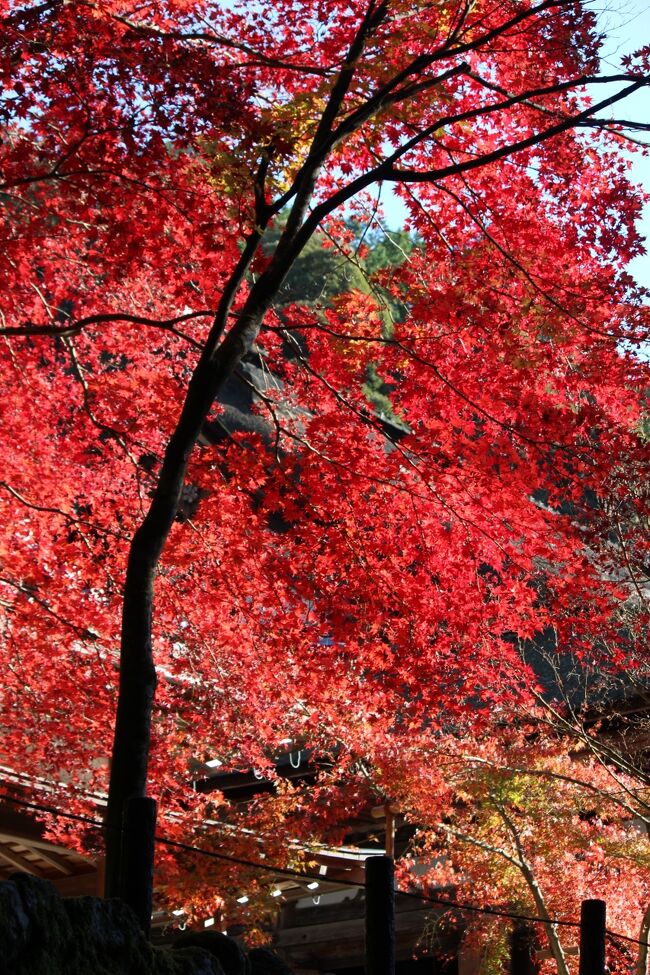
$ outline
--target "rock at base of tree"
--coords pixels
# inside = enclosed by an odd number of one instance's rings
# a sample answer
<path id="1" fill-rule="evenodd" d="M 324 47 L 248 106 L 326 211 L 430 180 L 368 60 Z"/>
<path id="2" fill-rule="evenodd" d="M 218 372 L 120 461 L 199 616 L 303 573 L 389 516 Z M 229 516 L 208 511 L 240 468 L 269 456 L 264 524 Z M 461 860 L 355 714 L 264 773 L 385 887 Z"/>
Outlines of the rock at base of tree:
<path id="1" fill-rule="evenodd" d="M 250 963 L 251 975 L 292 975 L 291 970 L 280 956 L 270 949 L 264 948 L 255 948 L 250 950 L 248 955 Z"/>
<path id="2" fill-rule="evenodd" d="M 136 917 L 127 905 L 118 900 L 106 900 L 90 897 L 62 898 L 49 882 L 20 872 L 0 884 L 0 975 L 225 975 L 216 958 L 198 946 L 188 946 L 176 951 L 153 948 L 141 933 Z"/>
<path id="3" fill-rule="evenodd" d="M 250 963 L 247 956 L 234 939 L 218 931 L 189 931 L 180 935 L 173 945 L 174 951 L 193 947 L 200 948 L 210 953 L 212 957 L 218 960 L 219 964 L 225 975 L 251 975 Z"/>

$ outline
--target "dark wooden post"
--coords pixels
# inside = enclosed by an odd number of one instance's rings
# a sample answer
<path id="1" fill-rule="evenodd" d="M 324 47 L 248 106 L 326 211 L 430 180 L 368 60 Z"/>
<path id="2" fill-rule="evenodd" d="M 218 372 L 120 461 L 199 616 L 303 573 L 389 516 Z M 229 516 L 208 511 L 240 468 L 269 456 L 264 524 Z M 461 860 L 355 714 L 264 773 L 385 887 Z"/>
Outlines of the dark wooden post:
<path id="1" fill-rule="evenodd" d="M 393 857 L 387 856 L 373 856 L 366 859 L 365 866 L 366 885 L 365 890 L 366 916 L 366 975 L 395 975 L 395 912 L 394 867 Z"/>
<path id="2" fill-rule="evenodd" d="M 145 935 L 149 936 L 151 924 L 155 835 L 157 805 L 154 799 L 146 797 L 133 797 L 126 801 L 123 815 L 121 897 L 133 910 Z"/>
<path id="3" fill-rule="evenodd" d="M 605 959 L 606 902 L 598 899 L 583 900 L 581 907 L 580 937 L 579 975 L 605 975 L 606 970 Z"/>
<path id="4" fill-rule="evenodd" d="M 535 975 L 537 968 L 535 963 L 533 950 L 534 932 L 529 926 L 519 924 L 514 927 L 511 936 L 511 958 L 510 971 L 511 975 Z"/>

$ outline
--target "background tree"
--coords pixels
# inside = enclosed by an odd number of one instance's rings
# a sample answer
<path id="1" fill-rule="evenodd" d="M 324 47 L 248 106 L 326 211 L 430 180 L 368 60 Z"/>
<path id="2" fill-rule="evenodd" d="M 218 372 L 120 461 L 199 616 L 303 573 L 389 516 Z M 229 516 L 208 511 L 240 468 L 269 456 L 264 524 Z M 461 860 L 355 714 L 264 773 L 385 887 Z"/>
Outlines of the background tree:
<path id="1" fill-rule="evenodd" d="M 392 795 L 406 795 L 404 805 L 417 828 L 409 858 L 403 860 L 402 875 L 404 883 L 423 884 L 408 873 L 414 856 L 431 867 L 424 886 L 456 888 L 460 899 L 498 911 L 549 920 L 549 924 L 533 924 L 538 947 L 547 949 L 549 970 L 567 973 L 572 969 L 571 949 L 578 947 L 577 919 L 581 900 L 597 895 L 607 901 L 608 927 L 632 941 L 608 941 L 608 966 L 613 970 L 647 971 L 648 864 L 647 783 L 618 772 L 591 754 L 576 753 L 572 738 L 545 732 L 543 724 L 519 720 L 500 730 L 462 743 L 452 737 L 438 742 L 419 790 L 408 777 L 396 775 Z M 479 939 L 488 948 L 481 970 L 490 971 L 508 951 L 512 922 L 503 917 L 469 913 L 462 913 L 465 940 Z"/>

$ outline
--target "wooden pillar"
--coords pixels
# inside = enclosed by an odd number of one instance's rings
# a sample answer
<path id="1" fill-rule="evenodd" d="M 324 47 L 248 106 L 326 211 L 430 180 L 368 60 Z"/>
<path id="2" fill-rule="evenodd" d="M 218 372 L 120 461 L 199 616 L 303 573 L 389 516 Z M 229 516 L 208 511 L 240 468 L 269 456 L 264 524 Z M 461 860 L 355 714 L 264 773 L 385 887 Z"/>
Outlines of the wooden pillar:
<path id="1" fill-rule="evenodd" d="M 394 858 L 395 854 L 395 843 L 396 819 L 399 809 L 397 805 L 386 799 L 383 804 L 372 808 L 371 814 L 374 819 L 383 819 L 385 823 L 385 854 Z"/>
<path id="2" fill-rule="evenodd" d="M 368 858 L 365 863 L 366 881 L 365 891 L 366 905 L 366 975 L 395 975 L 395 919 L 394 862 L 391 856 L 374 856 Z"/>
<path id="3" fill-rule="evenodd" d="M 605 975 L 606 970 L 605 959 L 606 904 L 603 900 L 592 899 L 583 901 L 581 906 L 580 935 L 579 975 Z"/>

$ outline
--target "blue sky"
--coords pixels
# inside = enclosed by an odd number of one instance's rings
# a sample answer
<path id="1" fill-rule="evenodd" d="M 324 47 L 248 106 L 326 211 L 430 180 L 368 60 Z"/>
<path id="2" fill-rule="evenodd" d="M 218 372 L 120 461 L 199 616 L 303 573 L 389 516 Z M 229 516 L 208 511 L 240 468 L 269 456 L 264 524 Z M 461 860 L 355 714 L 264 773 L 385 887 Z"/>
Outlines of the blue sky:
<path id="1" fill-rule="evenodd" d="M 603 68 L 618 68 L 622 56 L 650 43 L 650 0 L 618 0 L 601 8 L 593 5 L 599 12 L 600 23 L 608 38 L 603 51 Z M 645 90 L 625 101 L 625 114 L 628 119 L 650 123 L 650 97 Z M 650 154 L 633 153 L 633 177 L 650 194 Z M 632 261 L 630 268 L 640 283 L 650 288 L 650 252 Z M 644 215 L 640 227 L 650 251 L 650 203 L 645 206 Z M 650 143 L 650 134 L 644 140 Z"/>
<path id="2" fill-rule="evenodd" d="M 650 43 L 650 0 L 587 0 L 587 5 L 596 11 L 601 29 L 607 38 L 603 48 L 603 73 L 613 73 L 621 69 L 620 58 Z M 635 121 L 650 122 L 650 97 L 646 90 L 613 107 L 616 114 Z M 639 152 L 631 153 L 633 179 L 650 194 L 650 152 L 644 156 Z M 384 185 L 382 193 L 388 224 L 396 228 L 404 217 L 404 209 L 398 200 L 389 200 L 390 188 Z M 640 283 L 650 288 L 650 252 L 634 260 L 630 265 L 630 270 Z M 645 207 L 640 229 L 647 241 L 646 245 L 650 251 L 650 202 Z M 650 135 L 641 138 L 650 143 Z"/>

